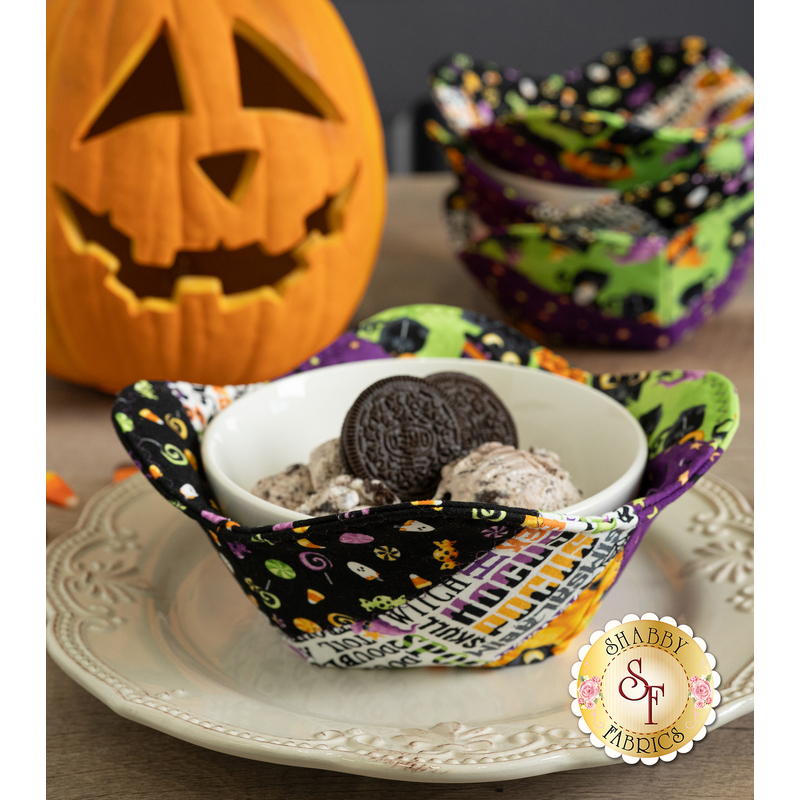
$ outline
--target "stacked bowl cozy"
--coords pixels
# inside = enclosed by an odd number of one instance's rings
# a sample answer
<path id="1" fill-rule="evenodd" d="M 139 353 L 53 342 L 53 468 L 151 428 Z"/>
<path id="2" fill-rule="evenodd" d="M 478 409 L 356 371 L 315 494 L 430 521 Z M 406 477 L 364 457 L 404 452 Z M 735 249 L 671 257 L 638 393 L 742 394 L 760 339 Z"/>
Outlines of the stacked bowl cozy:
<path id="1" fill-rule="evenodd" d="M 430 76 L 432 94 L 447 127 L 430 120 L 427 134 L 442 145 L 459 184 L 445 201 L 458 254 L 469 271 L 526 334 L 554 342 L 652 349 L 673 345 L 715 313 L 735 295 L 753 262 L 753 79 L 724 53 L 695 35 L 678 40 L 636 40 L 568 72 L 537 80 L 491 62 L 479 63 L 461 53 L 440 62 Z"/>

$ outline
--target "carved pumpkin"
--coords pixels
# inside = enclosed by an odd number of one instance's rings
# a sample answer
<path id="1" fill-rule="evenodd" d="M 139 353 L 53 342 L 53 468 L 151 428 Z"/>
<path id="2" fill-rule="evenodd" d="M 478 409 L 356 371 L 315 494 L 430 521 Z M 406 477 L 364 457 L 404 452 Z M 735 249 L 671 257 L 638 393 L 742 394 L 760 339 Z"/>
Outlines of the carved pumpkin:
<path id="1" fill-rule="evenodd" d="M 142 377 L 222 384 L 264 380 L 291 369 L 343 331 L 367 285 L 379 242 L 385 210 L 385 168 L 380 120 L 361 61 L 339 16 L 327 0 L 54 0 L 48 9 L 47 65 L 48 147 L 47 228 L 47 370 L 59 377 L 113 391 Z"/>

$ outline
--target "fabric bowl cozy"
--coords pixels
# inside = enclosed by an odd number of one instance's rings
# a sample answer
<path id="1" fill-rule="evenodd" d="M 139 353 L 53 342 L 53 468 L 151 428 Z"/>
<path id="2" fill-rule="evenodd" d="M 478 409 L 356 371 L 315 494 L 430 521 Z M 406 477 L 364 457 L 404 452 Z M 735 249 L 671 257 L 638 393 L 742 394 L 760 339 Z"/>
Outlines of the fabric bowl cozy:
<path id="1" fill-rule="evenodd" d="M 592 376 L 501 322 L 450 306 L 417 305 L 395 308 L 373 316 L 298 367 L 297 371 L 365 359 L 429 356 L 490 359 L 508 363 L 510 368 L 539 368 L 597 388 L 624 405 L 638 419 L 648 437 L 649 457 L 638 499 L 596 517 L 577 517 L 480 503 L 420 501 L 264 527 L 246 527 L 222 515 L 204 477 L 199 441 L 207 424 L 217 412 L 259 385 L 219 386 L 141 380 L 120 392 L 112 410 L 113 424 L 131 458 L 159 492 L 206 531 L 211 543 L 249 598 L 301 656 L 315 665 L 358 668 L 436 666 L 497 667 L 538 661 L 559 652 L 586 626 L 656 516 L 706 472 L 729 444 L 738 425 L 738 398 L 730 381 L 715 372 L 662 371 Z"/>
<path id="2" fill-rule="evenodd" d="M 446 203 L 461 259 L 474 277 L 528 333 L 559 342 L 659 349 L 674 344 L 720 309 L 736 293 L 753 259 L 753 78 L 701 37 L 688 36 L 680 40 L 636 40 L 578 68 L 540 80 L 459 54 L 446 59 L 431 74 L 431 91 L 448 127 L 430 121 L 428 134 L 442 145 L 459 182 Z"/>

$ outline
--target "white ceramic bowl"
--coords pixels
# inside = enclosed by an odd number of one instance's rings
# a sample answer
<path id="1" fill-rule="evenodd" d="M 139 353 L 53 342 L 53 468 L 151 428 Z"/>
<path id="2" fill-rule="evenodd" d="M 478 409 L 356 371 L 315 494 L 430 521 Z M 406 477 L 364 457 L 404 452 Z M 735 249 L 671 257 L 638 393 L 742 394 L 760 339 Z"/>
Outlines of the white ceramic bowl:
<path id="1" fill-rule="evenodd" d="M 612 202 L 620 199 L 621 193 L 616 190 L 603 187 L 588 186 L 579 186 L 537 179 L 497 167 L 474 153 L 470 158 L 481 170 L 504 186 L 510 187 L 515 190 L 517 199 L 531 202 L 545 202 L 565 212 L 577 208 L 594 206 L 604 202 Z"/>
<path id="2" fill-rule="evenodd" d="M 292 463 L 307 463 L 312 450 L 320 444 L 339 435 L 345 415 L 359 394 L 378 379 L 405 374 L 423 377 L 438 371 L 459 371 L 483 380 L 501 398 L 515 419 L 521 449 L 536 445 L 556 452 L 585 498 L 559 512 L 583 516 L 604 515 L 635 498 L 647 459 L 647 439 L 637 420 L 621 405 L 599 391 L 550 372 L 487 361 L 445 358 L 414 358 L 365 361 L 320 368 L 278 380 L 240 398 L 216 416 L 206 429 L 202 444 L 202 456 L 208 480 L 225 515 L 247 526 L 271 525 L 308 517 L 255 497 L 249 490 L 263 477 L 280 472 Z"/>

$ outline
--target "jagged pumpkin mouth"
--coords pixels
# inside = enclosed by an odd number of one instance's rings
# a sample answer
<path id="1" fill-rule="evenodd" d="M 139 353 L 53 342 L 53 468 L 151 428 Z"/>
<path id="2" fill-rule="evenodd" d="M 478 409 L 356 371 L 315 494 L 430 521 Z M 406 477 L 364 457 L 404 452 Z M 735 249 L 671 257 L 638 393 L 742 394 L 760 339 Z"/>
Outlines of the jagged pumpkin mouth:
<path id="1" fill-rule="evenodd" d="M 271 255 L 258 242 L 235 249 L 229 249 L 222 246 L 206 251 L 180 250 L 169 267 L 138 263 L 132 256 L 133 240 L 111 224 L 111 213 L 94 214 L 65 189 L 54 187 L 60 208 L 60 221 L 69 245 L 75 252 L 94 255 L 106 264 L 116 279 L 139 298 L 174 298 L 180 279 L 186 276 L 199 277 L 205 276 L 218 279 L 225 295 L 246 292 L 268 286 L 279 289 L 284 281 L 307 267 L 304 254 L 313 241 L 339 233 L 342 228 L 343 209 L 351 193 L 356 175 L 337 195 L 327 197 L 323 204 L 308 214 L 305 220 L 306 235 L 299 244 L 279 254 Z"/>

